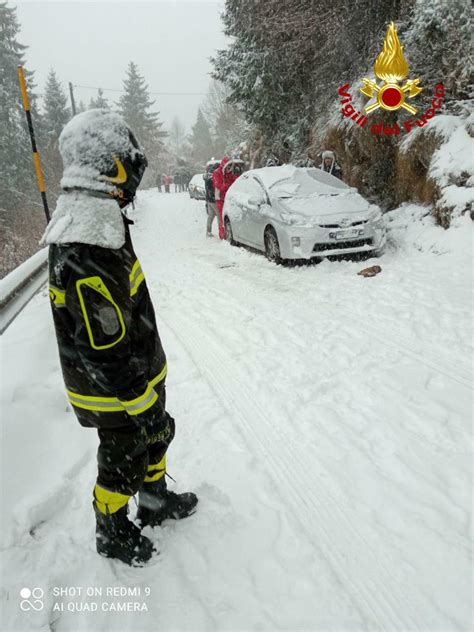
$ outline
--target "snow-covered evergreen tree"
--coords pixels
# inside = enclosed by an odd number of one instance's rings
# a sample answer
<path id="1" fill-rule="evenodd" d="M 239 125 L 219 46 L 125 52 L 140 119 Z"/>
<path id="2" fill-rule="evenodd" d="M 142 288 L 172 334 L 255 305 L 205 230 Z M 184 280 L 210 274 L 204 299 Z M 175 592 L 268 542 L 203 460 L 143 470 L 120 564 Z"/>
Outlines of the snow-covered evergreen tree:
<path id="1" fill-rule="evenodd" d="M 58 138 L 64 126 L 71 119 L 71 112 L 67 105 L 68 101 L 66 94 L 57 77 L 55 71 L 51 69 L 47 78 L 44 99 L 44 111 L 43 122 L 46 132 L 51 136 Z"/>
<path id="2" fill-rule="evenodd" d="M 192 156 L 195 163 L 202 166 L 210 159 L 213 153 L 213 143 L 210 131 L 210 126 L 200 108 L 199 108 L 195 125 L 192 128 L 192 133 L 190 138 L 192 150 Z"/>
<path id="3" fill-rule="evenodd" d="M 137 136 L 141 143 L 145 144 L 156 141 L 166 135 L 161 131 L 162 123 L 158 120 L 159 114 L 151 109 L 155 103 L 150 97 L 148 87 L 144 79 L 139 72 L 137 65 L 130 61 L 127 71 L 126 77 L 124 81 L 124 93 L 119 100 L 119 112 L 124 117 L 128 124 Z"/>
<path id="4" fill-rule="evenodd" d="M 101 108 L 102 109 L 111 109 L 108 100 L 104 96 L 103 89 L 99 88 L 98 93 L 96 98 L 91 98 L 89 104 L 89 109 Z"/>
<path id="5" fill-rule="evenodd" d="M 408 0 L 387 0 L 377 3 L 372 0 L 358 0 L 350 4 L 345 0 L 288 0 L 266 0 L 262 3 L 251 0 L 227 0 L 223 17 L 225 32 L 232 40 L 227 49 L 219 51 L 213 61 L 215 70 L 214 76 L 229 88 L 229 101 L 238 106 L 252 126 L 262 132 L 267 144 L 282 146 L 287 143 L 298 153 L 304 151 L 311 142 L 311 133 L 316 119 L 331 107 L 337 87 L 348 81 L 353 81 L 369 65 L 375 42 L 379 43 L 381 28 L 385 29 L 388 21 L 398 19 L 410 9 Z"/>
<path id="6" fill-rule="evenodd" d="M 62 176 L 63 166 L 59 150 L 59 137 L 64 127 L 71 117 L 71 111 L 68 106 L 68 98 L 64 89 L 61 85 L 54 70 L 51 69 L 47 78 L 43 103 L 44 109 L 42 132 L 42 163 L 50 204 L 54 205 L 60 192 L 60 181 Z"/>
<path id="7" fill-rule="evenodd" d="M 406 47 L 412 63 L 411 70 L 420 76 L 425 92 L 420 95 L 420 101 L 430 101 L 436 84 L 442 82 L 446 88 L 445 105 L 460 99 L 472 98 L 473 80 L 472 41 L 472 6 L 470 0 L 417 0 L 414 7 L 411 24 L 406 36 Z"/>
<path id="8" fill-rule="evenodd" d="M 159 113 L 152 110 L 155 101 L 150 98 L 149 89 L 136 64 L 130 61 L 124 83 L 124 93 L 119 100 L 119 111 L 135 134 L 145 151 L 149 163 L 149 167 L 143 181 L 144 186 L 150 186 L 155 184 L 156 176 L 156 167 L 160 153 L 163 149 L 163 139 L 168 134 L 162 130 L 162 124 L 159 120 Z"/>
<path id="9" fill-rule="evenodd" d="M 2 265 L 0 271 L 2 276 L 37 250 L 37 243 L 41 227 L 44 223 L 33 165 L 31 146 L 22 103 L 18 77 L 18 65 L 24 66 L 26 46 L 19 43 L 17 39 L 20 28 L 15 9 L 4 2 L 0 2 L 0 187 L 0 214 L 1 238 L 0 245 Z M 33 74 L 25 70 L 25 74 L 33 117 L 35 122 L 37 136 L 40 128 L 36 107 L 36 99 L 34 91 Z"/>
<path id="10" fill-rule="evenodd" d="M 185 158 L 189 151 L 189 145 L 186 136 L 186 131 L 184 126 L 178 117 L 174 117 L 170 129 L 168 141 L 169 148 L 172 154 L 178 158 Z"/>

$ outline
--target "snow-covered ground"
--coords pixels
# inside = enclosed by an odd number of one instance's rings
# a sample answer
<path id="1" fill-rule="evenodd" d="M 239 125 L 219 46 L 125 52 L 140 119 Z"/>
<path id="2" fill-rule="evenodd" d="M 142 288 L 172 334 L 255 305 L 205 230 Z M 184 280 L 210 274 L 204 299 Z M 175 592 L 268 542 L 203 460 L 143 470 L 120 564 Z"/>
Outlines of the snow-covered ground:
<path id="1" fill-rule="evenodd" d="M 148 531 L 162 553 L 143 569 L 132 569 L 96 555 L 91 495 L 95 477 L 96 432 L 80 427 L 67 404 L 60 373 L 47 293 L 38 295 L 2 336 L 2 603 L 4 631 L 165 632 L 258 631 L 466 631 L 471 629 L 472 373 L 472 222 L 460 217 L 448 232 L 433 226 L 420 207 L 407 207 L 389 216 L 390 247 L 379 262 L 384 271 L 372 279 L 355 274 L 368 262 L 325 262 L 317 266 L 286 268 L 271 265 L 263 256 L 206 238 L 204 205 L 181 194 L 169 195 L 145 192 L 140 195 L 133 231 L 136 248 L 152 295 L 169 364 L 168 407 L 177 421 L 177 436 L 169 452 L 168 466 L 178 491 L 193 489 L 200 497 L 199 513 L 187 520 Z M 41 588 L 43 609 L 24 611 L 39 593 L 22 602 L 21 588 Z M 122 602 L 138 602 L 141 612 L 116 612 Z M 132 596 L 107 596 L 107 588 L 135 589 Z M 102 596 L 87 596 L 88 589 L 102 589 Z M 71 596 L 56 596 L 60 588 L 69 589 Z"/>

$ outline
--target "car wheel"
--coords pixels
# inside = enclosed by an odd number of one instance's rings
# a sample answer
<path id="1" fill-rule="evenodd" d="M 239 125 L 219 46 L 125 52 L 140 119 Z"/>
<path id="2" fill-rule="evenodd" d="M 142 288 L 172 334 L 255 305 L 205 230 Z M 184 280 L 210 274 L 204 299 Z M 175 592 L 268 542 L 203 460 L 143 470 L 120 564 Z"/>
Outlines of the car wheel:
<path id="1" fill-rule="evenodd" d="M 225 237 L 226 241 L 231 245 L 236 245 L 236 243 L 234 239 L 233 234 L 231 223 L 228 217 L 226 217 L 224 221 Z"/>
<path id="2" fill-rule="evenodd" d="M 279 243 L 278 238 L 274 229 L 270 227 L 266 229 L 264 237 L 265 247 L 265 253 L 268 260 L 278 264 L 282 262 Z"/>

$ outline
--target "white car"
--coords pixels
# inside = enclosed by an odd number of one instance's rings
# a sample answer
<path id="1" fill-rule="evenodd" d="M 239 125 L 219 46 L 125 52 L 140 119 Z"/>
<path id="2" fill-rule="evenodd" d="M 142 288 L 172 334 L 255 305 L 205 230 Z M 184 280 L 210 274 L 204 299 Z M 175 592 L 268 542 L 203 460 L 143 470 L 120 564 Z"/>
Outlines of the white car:
<path id="1" fill-rule="evenodd" d="M 190 181 L 188 187 L 189 194 L 192 199 L 204 200 L 206 199 L 204 179 L 204 174 L 200 173 L 201 174 L 195 174 Z"/>
<path id="2" fill-rule="evenodd" d="M 335 177 L 319 169 L 285 165 L 247 171 L 233 183 L 227 192 L 223 212 L 227 240 L 231 243 L 243 244 L 262 251 L 273 261 L 309 259 L 339 255 L 363 253 L 381 254 L 386 241 L 386 232 L 383 215 L 379 207 L 366 201 L 358 192 Z"/>

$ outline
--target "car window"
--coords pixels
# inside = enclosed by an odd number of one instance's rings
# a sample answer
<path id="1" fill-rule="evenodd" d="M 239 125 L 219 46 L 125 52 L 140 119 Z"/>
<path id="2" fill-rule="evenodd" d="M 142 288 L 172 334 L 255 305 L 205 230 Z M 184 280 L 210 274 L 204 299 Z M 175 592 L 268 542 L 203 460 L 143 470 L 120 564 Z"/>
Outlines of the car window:
<path id="1" fill-rule="evenodd" d="M 247 182 L 246 180 L 245 190 L 248 194 L 250 196 L 267 199 L 267 196 L 264 188 L 258 180 L 254 177 L 248 177 Z"/>
<path id="2" fill-rule="evenodd" d="M 245 174 L 241 176 L 232 184 L 232 190 L 234 191 L 238 191 L 247 192 L 249 184 L 248 176 Z"/>
<path id="3" fill-rule="evenodd" d="M 287 178 L 284 178 L 273 183 L 270 188 L 271 193 L 276 196 L 281 198 L 294 197 L 306 197 L 316 195 L 336 195 L 340 194 L 342 189 L 346 191 L 350 191 L 350 187 L 331 175 L 316 169 L 303 169 L 297 171 Z"/>

